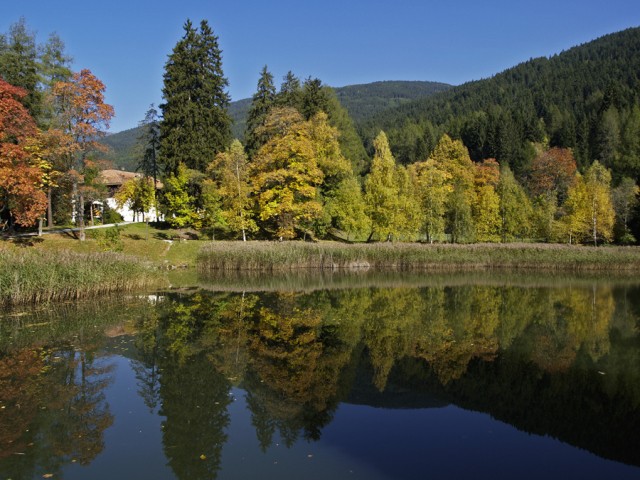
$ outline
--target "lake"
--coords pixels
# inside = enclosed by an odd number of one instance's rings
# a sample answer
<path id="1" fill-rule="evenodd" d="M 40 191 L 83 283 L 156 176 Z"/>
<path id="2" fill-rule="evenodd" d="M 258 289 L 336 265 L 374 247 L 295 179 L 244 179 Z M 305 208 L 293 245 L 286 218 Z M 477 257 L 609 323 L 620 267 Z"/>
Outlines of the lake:
<path id="1" fill-rule="evenodd" d="M 640 478 L 640 280 L 625 278 L 476 274 L 352 274 L 209 278 L 190 283 L 197 286 L 3 312 L 0 316 L 0 480 L 39 478 L 92 479 L 134 478 L 139 479 L 272 479 L 573 478 Z"/>

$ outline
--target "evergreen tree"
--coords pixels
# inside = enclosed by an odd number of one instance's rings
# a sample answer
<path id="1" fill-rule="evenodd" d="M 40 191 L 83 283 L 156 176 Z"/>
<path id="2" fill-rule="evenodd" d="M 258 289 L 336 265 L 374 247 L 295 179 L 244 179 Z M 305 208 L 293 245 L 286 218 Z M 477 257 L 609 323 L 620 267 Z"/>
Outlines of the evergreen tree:
<path id="1" fill-rule="evenodd" d="M 218 46 L 218 39 L 204 19 L 198 31 L 188 19 L 184 26 L 185 33 L 175 46 L 165 66 L 163 93 L 165 103 L 160 106 L 163 113 L 163 119 L 160 125 L 160 153 L 166 172 L 176 171 L 178 163 L 184 163 L 188 168 L 204 171 L 211 159 L 229 145 L 231 138 L 231 121 L 227 109 L 230 99 L 226 89 L 228 82 L 223 73 L 221 51 Z"/>
<path id="2" fill-rule="evenodd" d="M 40 124 L 46 128 L 51 128 L 56 126 L 56 116 L 59 112 L 56 104 L 51 94 L 54 90 L 54 86 L 59 82 L 68 82 L 72 76 L 72 72 L 70 68 L 72 58 L 65 53 L 65 44 L 57 34 L 54 33 L 49 36 L 47 43 L 39 48 L 40 53 L 39 72 L 39 79 L 40 87 L 44 96 L 41 113 Z"/>
<path id="3" fill-rule="evenodd" d="M 21 101 L 33 118 L 39 118 L 41 106 L 41 95 L 38 89 L 38 61 L 35 34 L 27 29 L 25 18 L 20 18 L 18 22 L 10 26 L 8 35 L 0 37 L 0 77 L 13 86 L 23 88 L 28 93 Z"/>
<path id="4" fill-rule="evenodd" d="M 301 104 L 299 110 L 303 117 L 308 120 L 320 111 L 329 112 L 329 92 L 323 86 L 321 80 L 317 79 L 308 78 L 304 83 L 301 96 Z"/>
<path id="5" fill-rule="evenodd" d="M 638 195 L 640 194 L 640 189 L 634 180 L 628 177 L 624 177 L 616 188 L 613 189 L 612 194 L 613 205 L 616 215 L 616 238 L 619 243 L 626 244 L 635 243 L 635 239 L 629 228 L 629 224 L 633 213 L 639 203 Z"/>
<path id="6" fill-rule="evenodd" d="M 279 91 L 276 97 L 276 104 L 281 107 L 291 107 L 300 110 L 301 104 L 302 90 L 300 81 L 290 70 L 284 78 Z"/>
<path id="7" fill-rule="evenodd" d="M 275 101 L 276 94 L 273 82 L 273 77 L 265 65 L 262 70 L 260 78 L 258 82 L 256 93 L 253 95 L 251 104 L 247 116 L 247 124 L 245 136 L 245 141 L 247 154 L 251 159 L 261 146 L 265 144 L 268 138 L 258 134 L 259 128 L 263 126 L 267 116 Z"/>
<path id="8" fill-rule="evenodd" d="M 144 175 L 153 178 L 153 192 L 154 204 L 156 199 L 156 191 L 158 178 L 160 174 L 158 160 L 158 153 L 160 145 L 160 131 L 158 113 L 153 104 L 151 104 L 139 126 L 143 128 L 141 134 L 137 139 L 141 149 L 141 153 L 138 160 L 137 171 L 141 171 Z"/>

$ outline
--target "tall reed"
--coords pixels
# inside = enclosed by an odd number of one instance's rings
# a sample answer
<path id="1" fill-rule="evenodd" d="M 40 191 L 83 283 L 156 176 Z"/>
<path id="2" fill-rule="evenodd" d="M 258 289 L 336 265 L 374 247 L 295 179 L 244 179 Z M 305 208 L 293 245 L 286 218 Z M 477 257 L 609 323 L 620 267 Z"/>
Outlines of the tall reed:
<path id="1" fill-rule="evenodd" d="M 55 253 L 29 250 L 0 249 L 0 305 L 32 303 L 84 298 L 112 292 L 129 291 L 158 283 L 160 277 L 157 269 L 150 264 L 129 256 L 109 252 L 103 253 L 82 254 L 65 251 Z"/>
<path id="2" fill-rule="evenodd" d="M 356 244 L 288 242 L 212 242 L 201 250 L 197 259 L 197 268 L 202 272 L 219 270 L 224 271 L 251 270 L 276 271 L 303 269 L 341 269 L 368 268 L 402 270 L 426 270 L 520 269 L 558 271 L 629 271 L 640 270 L 640 249 L 635 247 L 597 247 L 539 244 L 484 244 L 462 245 L 440 244 L 434 245 L 397 243 Z"/>

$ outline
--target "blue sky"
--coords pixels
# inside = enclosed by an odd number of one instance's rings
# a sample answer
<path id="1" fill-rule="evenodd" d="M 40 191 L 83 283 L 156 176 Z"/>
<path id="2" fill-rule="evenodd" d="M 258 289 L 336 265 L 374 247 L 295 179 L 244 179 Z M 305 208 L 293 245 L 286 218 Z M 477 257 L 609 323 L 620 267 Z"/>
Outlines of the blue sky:
<path id="1" fill-rule="evenodd" d="M 138 0 L 97 2 L 69 0 L 0 0 L 0 32 L 6 32 L 22 15 L 41 43 L 54 31 L 66 42 L 68 53 L 74 57 L 73 70 L 88 68 L 107 85 L 106 100 L 116 108 L 110 131 L 115 132 L 136 126 L 151 103 L 161 104 L 162 73 L 167 56 L 183 33 L 182 26 L 188 17 L 195 23 L 207 19 L 218 37 L 223 53 L 223 66 L 233 101 L 253 95 L 261 67 L 267 64 L 278 84 L 289 69 L 302 79 L 313 75 L 332 87 L 383 80 L 428 80 L 457 84 L 490 76 L 529 58 L 550 55 L 610 33 L 640 24 L 640 0 L 556 0 L 518 1 L 489 0 L 429 1 L 329 0 L 309 2 L 302 0 Z"/>

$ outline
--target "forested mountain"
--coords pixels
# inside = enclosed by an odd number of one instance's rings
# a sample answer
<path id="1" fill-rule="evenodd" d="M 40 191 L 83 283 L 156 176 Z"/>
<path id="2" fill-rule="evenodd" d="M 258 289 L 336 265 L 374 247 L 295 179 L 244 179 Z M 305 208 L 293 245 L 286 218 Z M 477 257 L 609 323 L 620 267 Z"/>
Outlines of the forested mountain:
<path id="1" fill-rule="evenodd" d="M 420 81 L 382 81 L 368 84 L 346 86 L 334 89 L 337 97 L 356 123 L 365 121 L 373 115 L 386 109 L 393 107 L 446 90 L 452 86 L 443 83 Z M 112 151 L 108 156 L 118 167 L 134 171 L 136 163 L 133 150 L 141 131 L 137 127 L 110 135 L 101 141 L 111 147 Z M 228 113 L 233 120 L 232 133 L 235 138 L 243 139 L 246 128 L 246 121 L 247 113 L 251 104 L 251 98 L 230 102 Z"/>
<path id="2" fill-rule="evenodd" d="M 119 132 L 115 134 L 109 135 L 101 139 L 101 143 L 107 145 L 110 149 L 106 156 L 118 167 L 128 171 L 135 171 L 137 163 L 135 152 L 138 137 L 141 135 L 142 131 L 141 127 L 137 127 Z"/>
<path id="3" fill-rule="evenodd" d="M 450 89 L 451 85 L 436 82 L 414 81 L 382 81 L 366 84 L 361 84 L 335 88 L 336 95 L 356 123 L 365 121 L 377 113 L 395 107 L 405 104 L 417 99 L 426 98 L 438 93 Z"/>
<path id="4" fill-rule="evenodd" d="M 469 149 L 472 159 L 495 158 L 502 163 L 508 162 L 517 174 L 525 174 L 535 153 L 535 145 L 572 148 L 579 165 L 583 170 L 596 158 L 612 170 L 615 178 L 625 175 L 637 178 L 640 173 L 640 28 L 634 28 L 605 36 L 550 57 L 532 59 L 487 79 L 467 83 L 435 96 L 419 100 L 376 114 L 362 129 L 363 138 L 370 142 L 380 129 L 387 132 L 394 155 L 403 164 L 425 159 L 435 146 L 438 137 L 445 132 L 454 138 L 461 139 Z"/>

